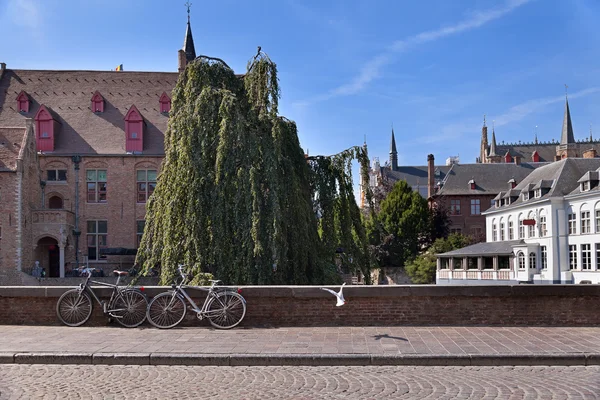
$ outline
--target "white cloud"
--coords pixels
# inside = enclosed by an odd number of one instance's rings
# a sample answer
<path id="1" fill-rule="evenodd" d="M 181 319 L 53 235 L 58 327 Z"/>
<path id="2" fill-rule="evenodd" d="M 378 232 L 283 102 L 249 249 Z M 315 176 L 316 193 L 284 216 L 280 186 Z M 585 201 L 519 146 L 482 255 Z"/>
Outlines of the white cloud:
<path id="1" fill-rule="evenodd" d="M 529 100 L 511 107 L 502 114 L 497 116 L 488 116 L 488 122 L 494 119 L 495 128 L 502 126 L 521 121 L 530 115 L 544 110 L 550 105 L 566 101 L 564 95 L 562 96 L 548 97 Z M 481 119 L 470 118 L 465 120 L 443 125 L 438 134 L 424 136 L 416 140 L 417 143 L 434 144 L 446 143 L 459 140 L 466 135 L 471 135 L 481 129 Z M 586 96 L 600 92 L 600 87 L 591 87 L 568 95 L 569 99 L 574 99 Z"/>
<path id="2" fill-rule="evenodd" d="M 566 101 L 564 96 L 557 96 L 555 97 L 549 97 L 531 100 L 512 107 L 509 110 L 495 118 L 495 126 L 502 126 L 513 122 L 517 122 L 523 119 L 527 116 L 543 109 L 547 106 L 553 104 Z M 571 100 L 577 98 L 600 92 L 600 87 L 593 87 L 573 93 L 568 96 Z"/>
<path id="3" fill-rule="evenodd" d="M 42 20 L 41 19 L 40 5 L 38 1 L 34 0 L 8 0 L 8 1 L 4 10 L 5 18 L 14 25 L 38 31 L 40 29 Z"/>
<path id="4" fill-rule="evenodd" d="M 500 18 L 532 0 L 507 0 L 503 7 L 486 10 L 473 13 L 466 19 L 453 25 L 419 33 L 401 40 L 396 41 L 384 52 L 378 55 L 365 64 L 358 75 L 354 77 L 351 81 L 331 90 L 327 93 L 315 97 L 309 100 L 295 103 L 296 106 L 305 106 L 311 103 L 322 101 L 338 96 L 351 95 L 357 93 L 363 89 L 366 85 L 380 76 L 382 67 L 391 62 L 392 56 L 423 44 L 441 39 L 445 37 L 455 35 L 467 31 L 478 28 L 492 21 Z"/>

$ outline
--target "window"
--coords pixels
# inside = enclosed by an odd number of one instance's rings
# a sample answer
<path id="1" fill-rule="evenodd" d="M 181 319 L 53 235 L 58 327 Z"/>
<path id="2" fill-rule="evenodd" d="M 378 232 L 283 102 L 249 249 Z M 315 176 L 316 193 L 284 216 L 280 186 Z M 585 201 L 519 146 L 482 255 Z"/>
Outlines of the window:
<path id="1" fill-rule="evenodd" d="M 510 257 L 508 256 L 498 256 L 498 269 L 510 269 Z"/>
<path id="2" fill-rule="evenodd" d="M 598 270 L 600 266 L 600 243 L 596 243 L 595 245 L 596 251 L 596 270 Z"/>
<path id="3" fill-rule="evenodd" d="M 458 227 L 453 227 L 451 228 L 450 229 L 450 233 L 453 234 L 462 234 L 462 228 Z"/>
<path id="4" fill-rule="evenodd" d="M 534 252 L 530 252 L 529 257 L 529 268 L 532 269 L 537 269 L 536 259 L 536 255 Z"/>
<path id="5" fill-rule="evenodd" d="M 512 220 L 509 220 L 508 225 L 508 236 L 509 240 L 513 240 L 514 239 L 513 222 Z"/>
<path id="6" fill-rule="evenodd" d="M 576 234 L 576 215 L 573 213 L 569 213 L 568 216 L 568 230 L 569 234 Z"/>
<path id="7" fill-rule="evenodd" d="M 590 189 L 590 182 L 588 181 L 584 181 L 586 182 L 582 182 L 581 187 L 581 191 L 589 191 Z"/>
<path id="8" fill-rule="evenodd" d="M 585 234 L 590 233 L 590 226 L 591 228 L 590 221 L 590 211 L 584 211 L 582 212 L 581 213 L 581 234 Z"/>
<path id="9" fill-rule="evenodd" d="M 505 226 L 504 222 L 501 221 L 500 224 L 500 241 L 504 241 L 505 239 Z"/>
<path id="10" fill-rule="evenodd" d="M 145 203 L 149 198 L 152 194 L 156 186 L 157 174 L 157 170 L 137 170 L 137 202 L 141 203 Z"/>
<path id="11" fill-rule="evenodd" d="M 48 207 L 50 209 L 62 209 L 63 207 L 63 200 L 61 197 L 57 196 L 53 196 L 49 198 Z"/>
<path id="12" fill-rule="evenodd" d="M 91 221 L 87 221 L 87 236 L 88 256 L 88 260 L 95 261 L 106 258 L 106 256 L 100 254 L 100 248 L 107 248 L 107 221 L 98 221 L 95 220 Z"/>
<path id="13" fill-rule="evenodd" d="M 480 199 L 471 199 L 471 215 L 480 215 L 481 213 Z"/>
<path id="14" fill-rule="evenodd" d="M 591 270 L 591 244 L 583 244 L 581 245 L 582 257 L 582 269 L 585 270 Z"/>
<path id="15" fill-rule="evenodd" d="M 492 229 L 492 240 L 493 242 L 497 241 L 497 228 L 496 224 L 493 224 Z"/>
<path id="16" fill-rule="evenodd" d="M 490 207 L 494 207 L 496 205 L 496 201 L 493 199 L 491 199 L 490 202 Z"/>
<path id="17" fill-rule="evenodd" d="M 536 189 L 535 192 L 535 198 L 540 198 L 541 196 L 541 189 Z"/>
<path id="18" fill-rule="evenodd" d="M 518 267 L 520 270 L 524 270 L 525 268 L 525 257 L 524 253 L 520 251 L 517 255 L 518 263 Z"/>
<path id="19" fill-rule="evenodd" d="M 577 268 L 577 246 L 575 245 L 569 245 L 569 264 L 570 270 L 578 269 Z"/>
<path id="20" fill-rule="evenodd" d="M 530 238 L 534 238 L 535 236 L 535 226 L 533 225 L 529 225 L 528 228 L 528 237 Z"/>
<path id="21" fill-rule="evenodd" d="M 547 226 L 546 217 L 547 216 L 544 215 L 540 216 L 540 237 L 544 237 L 547 236 Z"/>
<path id="22" fill-rule="evenodd" d="M 472 226 L 470 230 L 471 234 L 472 237 L 476 238 L 476 239 L 481 237 L 483 233 L 482 232 L 482 228 L 479 226 Z"/>
<path id="23" fill-rule="evenodd" d="M 545 270 L 546 268 L 547 270 L 547 247 L 545 246 L 541 246 L 541 268 Z"/>
<path id="24" fill-rule="evenodd" d="M 595 212 L 596 220 L 596 233 L 600 233 L 600 210 L 596 210 Z"/>
<path id="25" fill-rule="evenodd" d="M 137 243 L 137 247 L 139 248 L 143 234 L 145 225 L 145 220 L 139 220 L 137 221 L 136 222 L 136 227 Z"/>
<path id="26" fill-rule="evenodd" d="M 450 207 L 449 214 L 452 215 L 461 215 L 461 213 L 460 200 L 456 199 L 457 200 L 450 200 Z"/>
<path id="27" fill-rule="evenodd" d="M 525 238 L 525 227 L 522 219 L 520 219 L 519 222 L 519 237 L 517 238 L 521 239 Z"/>
<path id="28" fill-rule="evenodd" d="M 49 169 L 51 170 L 47 170 L 47 181 L 67 181 L 67 176 L 66 178 L 67 171 L 62 169 Z"/>
<path id="29" fill-rule="evenodd" d="M 87 194 L 87 203 L 102 203 L 107 201 L 106 195 L 107 189 L 107 170 L 86 170 Z"/>

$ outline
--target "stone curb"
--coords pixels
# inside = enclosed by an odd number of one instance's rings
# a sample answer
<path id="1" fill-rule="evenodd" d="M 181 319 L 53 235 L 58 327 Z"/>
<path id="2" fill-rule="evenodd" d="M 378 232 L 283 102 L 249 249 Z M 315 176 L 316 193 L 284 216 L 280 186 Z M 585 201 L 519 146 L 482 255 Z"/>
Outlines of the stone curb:
<path id="1" fill-rule="evenodd" d="M 1 352 L 0 357 L 0 364 L 82 364 L 105 365 L 166 365 L 215 366 L 395 366 L 557 366 L 583 366 L 600 365 L 600 353 L 544 354 L 488 354 L 426 355 L 408 354 L 386 355 L 354 354 L 326 354 L 320 355 L 298 354 L 210 354 L 198 353 L 194 354 L 164 353 L 61 353 L 41 352 L 19 353 Z"/>

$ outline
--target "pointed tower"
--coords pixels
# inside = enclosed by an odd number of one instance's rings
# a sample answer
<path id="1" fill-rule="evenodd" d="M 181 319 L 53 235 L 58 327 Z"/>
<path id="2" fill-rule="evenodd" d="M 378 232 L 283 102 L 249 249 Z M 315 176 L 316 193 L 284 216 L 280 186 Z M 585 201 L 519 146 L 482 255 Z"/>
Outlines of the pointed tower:
<path id="1" fill-rule="evenodd" d="M 497 146 L 495 134 L 495 127 L 493 127 L 492 134 L 492 138 L 487 159 L 489 163 L 497 163 L 501 162 L 502 156 L 496 153 L 497 149 Z"/>
<path id="2" fill-rule="evenodd" d="M 391 142 L 390 151 L 390 163 L 392 171 L 394 171 L 398 169 L 398 160 L 396 146 L 394 132 L 393 127 L 392 130 Z"/>
<path id="3" fill-rule="evenodd" d="M 561 138 L 560 144 L 563 145 L 571 144 L 575 143 L 570 113 L 569 104 L 567 99 L 565 104 L 565 108 L 563 122 Z"/>
<path id="4" fill-rule="evenodd" d="M 186 31 L 183 48 L 178 51 L 178 68 L 179 72 L 182 72 L 187 64 L 192 61 L 196 58 L 196 53 L 192 33 L 190 19 L 190 7 L 191 5 L 188 1 L 186 4 L 188 16 Z"/>
<path id="5" fill-rule="evenodd" d="M 577 157 L 577 145 L 574 138 L 569 106 L 568 102 L 568 98 L 566 98 L 564 115 L 563 119 L 563 123 L 560 143 L 557 147 L 556 152 L 556 160 L 571 157 Z"/>
<path id="6" fill-rule="evenodd" d="M 487 162 L 488 140 L 488 135 L 486 123 L 486 118 L 484 114 L 482 133 L 481 138 L 480 153 L 479 162 L 481 163 L 485 163 Z"/>

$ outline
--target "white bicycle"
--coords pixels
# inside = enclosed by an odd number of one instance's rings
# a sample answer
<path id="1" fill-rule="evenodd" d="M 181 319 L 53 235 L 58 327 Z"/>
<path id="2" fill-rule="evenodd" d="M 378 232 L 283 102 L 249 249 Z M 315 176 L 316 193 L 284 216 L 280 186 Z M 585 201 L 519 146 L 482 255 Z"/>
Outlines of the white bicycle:
<path id="1" fill-rule="evenodd" d="M 221 329 L 230 329 L 238 325 L 244 318 L 246 311 L 246 302 L 241 294 L 241 289 L 234 289 L 227 287 L 218 287 L 219 280 L 210 280 L 211 286 L 207 288 L 203 287 L 184 285 L 191 277 L 183 271 L 183 265 L 178 265 L 181 281 L 173 286 L 173 290 L 159 294 L 150 301 L 147 310 L 147 320 L 157 328 L 166 329 L 173 328 L 182 322 L 185 317 L 187 310 L 186 299 L 199 320 L 207 318 L 214 327 Z M 194 289 L 206 291 L 207 295 L 202 306 L 198 306 L 187 293 L 185 289 Z"/>

